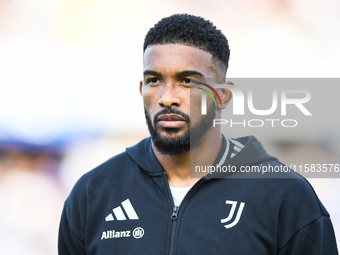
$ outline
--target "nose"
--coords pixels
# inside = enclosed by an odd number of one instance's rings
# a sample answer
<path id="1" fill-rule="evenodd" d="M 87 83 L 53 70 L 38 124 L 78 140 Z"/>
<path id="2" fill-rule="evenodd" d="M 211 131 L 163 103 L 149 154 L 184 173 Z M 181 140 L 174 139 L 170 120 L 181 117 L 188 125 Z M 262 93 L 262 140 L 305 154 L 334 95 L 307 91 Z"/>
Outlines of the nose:
<path id="1" fill-rule="evenodd" d="M 176 107 L 180 106 L 181 102 L 179 95 L 179 91 L 176 89 L 176 85 L 174 84 L 167 84 L 163 87 L 162 94 L 162 95 L 158 102 L 160 106 L 170 108 L 174 106 L 176 106 Z"/>

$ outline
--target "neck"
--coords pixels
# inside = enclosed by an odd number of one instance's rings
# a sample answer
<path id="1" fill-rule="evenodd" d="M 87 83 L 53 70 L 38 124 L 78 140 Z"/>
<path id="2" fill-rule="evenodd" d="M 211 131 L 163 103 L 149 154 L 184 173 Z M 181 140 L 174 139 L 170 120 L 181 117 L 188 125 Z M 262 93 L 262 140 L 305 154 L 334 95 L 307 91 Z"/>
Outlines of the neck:
<path id="1" fill-rule="evenodd" d="M 196 166 L 211 166 L 214 162 L 218 155 L 222 147 L 222 136 L 218 128 L 211 128 L 196 147 L 185 153 L 177 155 L 165 155 L 160 153 L 152 142 L 152 147 L 155 154 L 162 166 L 167 175 L 168 181 L 170 186 L 177 187 L 186 187 L 194 185 L 202 176 L 206 175 L 206 173 L 195 173 L 195 177 L 190 177 L 190 168 L 193 172 Z"/>

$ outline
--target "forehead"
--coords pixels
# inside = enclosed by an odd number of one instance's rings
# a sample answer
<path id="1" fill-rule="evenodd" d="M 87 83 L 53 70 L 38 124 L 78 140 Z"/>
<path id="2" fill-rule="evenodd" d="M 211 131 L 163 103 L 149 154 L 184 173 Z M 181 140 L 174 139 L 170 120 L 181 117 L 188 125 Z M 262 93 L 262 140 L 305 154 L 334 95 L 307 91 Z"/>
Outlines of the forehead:
<path id="1" fill-rule="evenodd" d="M 194 70 L 198 71 L 202 73 L 206 76 L 210 76 L 216 74 L 216 68 L 213 63 L 211 54 L 195 47 L 178 44 L 167 44 L 163 45 L 154 45 L 148 46 L 144 53 L 144 70 L 152 70 L 157 71 L 163 73 L 168 73 L 177 72 L 185 70 Z"/>

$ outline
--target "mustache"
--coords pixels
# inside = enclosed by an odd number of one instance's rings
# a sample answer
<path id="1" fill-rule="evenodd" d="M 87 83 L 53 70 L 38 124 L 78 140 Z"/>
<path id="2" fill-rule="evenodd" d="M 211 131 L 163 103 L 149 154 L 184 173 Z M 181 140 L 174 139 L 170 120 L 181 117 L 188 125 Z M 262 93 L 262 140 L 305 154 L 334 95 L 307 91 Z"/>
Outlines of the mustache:
<path id="1" fill-rule="evenodd" d="M 179 115 L 183 117 L 187 123 L 190 123 L 190 118 L 188 114 L 187 116 L 187 114 L 176 109 L 170 108 L 166 109 L 164 109 L 157 113 L 154 117 L 153 122 L 156 127 L 157 120 L 160 115 L 169 114 L 175 114 Z"/>

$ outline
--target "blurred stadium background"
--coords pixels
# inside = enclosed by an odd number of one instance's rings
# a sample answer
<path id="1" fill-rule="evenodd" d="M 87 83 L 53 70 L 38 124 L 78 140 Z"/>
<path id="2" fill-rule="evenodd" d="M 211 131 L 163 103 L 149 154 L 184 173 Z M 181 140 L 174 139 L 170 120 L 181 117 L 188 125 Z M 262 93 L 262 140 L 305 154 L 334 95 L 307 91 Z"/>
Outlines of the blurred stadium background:
<path id="1" fill-rule="evenodd" d="M 139 82 L 142 78 L 142 45 L 145 34 L 158 20 L 175 13 L 186 13 L 198 15 L 211 20 L 227 37 L 230 43 L 231 55 L 228 77 L 339 77 L 340 41 L 340 2 L 336 0 L 213 0 L 207 1 L 181 0 L 127 0 L 123 1 L 99 0 L 0 0 L 0 207 L 0 254 L 57 254 L 57 231 L 63 203 L 75 182 L 80 176 L 114 155 L 133 145 L 148 135 L 141 98 L 138 91 Z M 324 127 L 311 135 L 310 139 L 301 133 L 292 132 L 288 137 L 261 139 L 266 148 L 285 163 L 313 163 L 316 157 L 327 162 L 331 160 L 340 163 L 340 139 L 338 122 L 339 114 L 328 117 L 336 122 L 325 122 Z M 340 189 L 340 179 L 309 179 L 331 215 L 338 239 L 340 241 L 340 208 L 338 196 Z M 336 110 L 340 102 L 333 102 Z M 334 88 L 334 93 L 340 92 L 338 88 Z"/>

